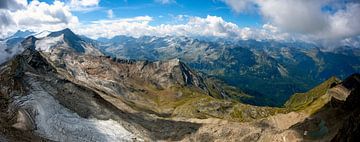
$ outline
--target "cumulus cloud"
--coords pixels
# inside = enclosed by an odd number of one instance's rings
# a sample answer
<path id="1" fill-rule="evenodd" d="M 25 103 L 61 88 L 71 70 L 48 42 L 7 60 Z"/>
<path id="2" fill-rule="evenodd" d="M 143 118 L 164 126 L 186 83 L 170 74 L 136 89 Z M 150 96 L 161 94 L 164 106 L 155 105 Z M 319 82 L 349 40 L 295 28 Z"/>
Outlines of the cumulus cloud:
<path id="1" fill-rule="evenodd" d="M 231 22 L 227 22 L 220 17 L 214 16 L 208 16 L 204 18 L 200 17 L 196 17 L 188 16 L 187 21 L 183 24 L 163 24 L 156 26 L 152 26 L 149 24 L 154 18 L 147 16 L 138 16 L 140 17 L 127 18 L 123 19 L 103 20 L 95 21 L 88 25 L 83 25 L 79 28 L 75 29 L 77 33 L 89 36 L 93 38 L 104 37 L 110 38 L 117 35 L 124 35 L 137 37 L 145 35 L 154 36 L 164 36 L 168 35 L 175 36 L 196 36 L 219 37 L 239 39 L 248 39 L 252 38 L 257 39 L 262 39 L 266 38 L 283 40 L 287 35 L 279 32 L 276 28 L 271 25 L 265 25 L 266 29 L 260 29 L 242 28 Z"/>
<path id="2" fill-rule="evenodd" d="M 258 13 L 262 15 L 265 20 L 277 27 L 284 33 L 301 34 L 315 40 L 330 41 L 337 41 L 354 36 L 359 35 L 360 33 L 360 5 L 358 1 L 353 1 L 341 2 L 337 0 L 305 0 L 301 1 L 293 0 L 255 0 L 251 1 L 247 0 L 238 1 L 232 0 L 224 0 L 222 1 L 237 13 L 244 12 L 252 5 L 256 5 Z M 331 7 L 331 12 L 324 10 L 327 7 Z"/>
<path id="3" fill-rule="evenodd" d="M 185 25 L 188 30 L 187 32 L 195 31 L 197 31 L 191 34 L 202 36 L 206 35 L 211 36 L 226 37 L 230 36 L 234 36 L 234 37 L 240 32 L 242 32 L 238 30 L 240 29 L 236 24 L 229 22 L 224 21 L 221 17 L 213 16 L 207 16 L 206 18 L 194 17 L 190 18 L 188 23 Z"/>
<path id="4" fill-rule="evenodd" d="M 70 9 L 71 8 L 64 3 L 59 1 L 54 1 L 51 5 L 44 2 L 39 2 L 38 0 L 34 0 L 29 3 L 24 3 L 24 7 L 16 10 L 0 9 L 0 18 L 1 16 L 0 22 L 1 36 L 3 37 L 9 34 L 14 32 L 19 29 L 26 30 L 36 31 L 49 30 L 57 30 L 68 27 L 75 27 L 79 22 L 78 18 L 71 13 Z"/>
<path id="5" fill-rule="evenodd" d="M 331 37 L 329 38 L 342 38 L 354 36 L 360 34 L 360 15 L 359 17 L 360 11 L 360 3 L 355 3 L 357 4 L 347 4 L 345 9 L 340 10 L 330 17 L 330 32 L 326 35 Z"/>
<path id="6" fill-rule="evenodd" d="M 94 21 L 90 24 L 82 25 L 80 25 L 80 27 L 75 29 L 76 32 L 80 34 L 86 35 L 94 38 L 101 37 L 111 37 L 117 35 L 125 35 L 127 34 L 132 36 L 149 35 L 151 30 L 151 26 L 149 26 L 149 22 L 153 20 L 153 18 L 148 16 L 137 16 L 139 17 L 127 18 L 119 19 Z"/>
<path id="7" fill-rule="evenodd" d="M 70 3 L 71 5 L 83 7 L 98 6 L 98 5 L 100 1 L 101 0 L 71 0 Z"/>
<path id="8" fill-rule="evenodd" d="M 73 16 L 68 7 L 64 5 L 65 4 L 59 1 L 54 1 L 53 5 L 46 4 L 48 3 L 40 2 L 35 0 L 30 3 L 27 7 L 27 8 L 23 10 L 19 10 L 11 13 L 12 18 L 16 21 L 16 24 L 22 26 L 22 25 L 29 26 L 35 26 L 33 25 L 39 26 L 36 24 L 50 24 L 54 25 L 59 24 L 63 24 L 61 23 L 68 24 L 73 22 L 77 22 L 77 18 Z"/>
<path id="9" fill-rule="evenodd" d="M 266 0 L 258 2 L 260 10 L 264 17 L 269 19 L 272 23 L 286 31 L 292 32 L 303 33 L 315 33 L 323 30 L 327 27 L 328 17 L 324 15 L 321 11 L 322 2 L 317 0 L 311 1 L 300 1 L 278 0 Z"/>
<path id="10" fill-rule="evenodd" d="M 90 11 L 98 9 L 99 7 L 100 0 L 69 0 L 71 1 L 67 4 L 70 6 L 71 10 L 76 11 Z"/>

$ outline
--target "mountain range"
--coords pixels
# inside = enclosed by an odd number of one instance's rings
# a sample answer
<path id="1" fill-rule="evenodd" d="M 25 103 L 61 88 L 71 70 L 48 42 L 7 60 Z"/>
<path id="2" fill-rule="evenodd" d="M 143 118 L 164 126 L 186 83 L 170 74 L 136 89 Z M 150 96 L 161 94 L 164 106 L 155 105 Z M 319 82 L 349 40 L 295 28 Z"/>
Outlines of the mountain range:
<path id="1" fill-rule="evenodd" d="M 239 101 L 250 104 L 265 106 L 282 106 L 291 95 L 297 92 L 303 92 L 324 81 L 332 76 L 336 76 L 342 79 L 360 70 L 360 49 L 346 46 L 340 47 L 333 50 L 327 50 L 314 44 L 302 42 L 285 42 L 269 40 L 260 41 L 254 40 L 240 40 L 212 39 L 184 37 L 174 37 L 170 36 L 160 37 L 143 36 L 138 38 L 123 36 L 116 36 L 110 39 L 102 38 L 95 40 L 89 38 L 85 36 L 78 36 L 79 39 L 69 37 L 71 46 L 80 48 L 76 50 L 82 50 L 76 41 L 81 39 L 101 51 L 104 55 L 116 58 L 135 60 L 145 60 L 152 61 L 178 59 L 197 71 L 204 74 L 209 78 L 214 78 L 229 85 L 233 86 L 247 95 L 238 98 Z M 28 31 L 19 31 L 2 42 L 6 47 L 4 52 L 15 53 L 17 48 L 11 48 L 17 45 L 28 36 L 33 35 L 34 37 L 41 38 L 50 34 L 50 32 L 46 31 L 39 33 L 35 33 Z M 52 36 L 59 34 L 54 32 Z"/>
<path id="2" fill-rule="evenodd" d="M 169 36 L 163 37 L 155 37 L 145 36 L 137 38 L 122 36 L 116 36 L 111 39 L 105 39 L 101 38 L 94 42 L 101 51 L 107 55 L 114 57 L 120 58 L 140 60 L 167 60 L 177 58 L 187 64 L 192 68 L 207 75 L 218 79 L 243 91 L 251 97 L 247 97 L 239 98 L 240 101 L 251 104 L 269 106 L 281 106 L 293 94 L 297 92 L 303 92 L 324 81 L 332 76 L 336 76 L 343 79 L 355 72 L 360 72 L 360 50 L 356 48 L 346 47 L 339 47 L 334 50 L 328 51 L 314 44 L 302 42 L 285 42 L 269 40 L 260 41 L 252 40 L 239 40 L 231 41 L 224 39 L 210 40 L 185 37 L 173 37 Z"/>
<path id="3" fill-rule="evenodd" d="M 357 49 L 343 47 L 333 51 L 324 51 L 312 44 L 298 43 L 282 43 L 274 41 L 210 41 L 184 37 L 144 37 L 136 38 L 119 36 L 109 40 L 105 39 L 94 40 L 74 34 L 69 28 L 55 32 L 50 32 L 37 37 L 32 33 L 22 39 L 8 45 L 0 44 L 8 49 L 15 49 L 0 66 L 0 141 L 355 141 L 360 134 L 358 121 L 360 112 L 358 101 L 360 93 L 359 56 Z M 1 41 L 6 43 L 13 38 Z"/>

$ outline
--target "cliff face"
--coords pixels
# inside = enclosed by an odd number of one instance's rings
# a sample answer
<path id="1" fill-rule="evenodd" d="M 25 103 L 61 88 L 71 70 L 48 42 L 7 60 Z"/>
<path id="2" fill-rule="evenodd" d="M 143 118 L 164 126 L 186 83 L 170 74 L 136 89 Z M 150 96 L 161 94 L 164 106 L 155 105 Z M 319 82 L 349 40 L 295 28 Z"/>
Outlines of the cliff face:
<path id="1" fill-rule="evenodd" d="M 338 142 L 355 141 L 359 139 L 360 137 L 360 103 L 359 105 L 360 99 L 360 74 L 354 74 L 346 79 L 344 82 L 328 91 L 335 97 L 332 101 L 333 105 L 342 109 L 348 114 L 348 116 L 344 121 L 341 127 L 336 135 L 332 140 L 334 142 Z"/>

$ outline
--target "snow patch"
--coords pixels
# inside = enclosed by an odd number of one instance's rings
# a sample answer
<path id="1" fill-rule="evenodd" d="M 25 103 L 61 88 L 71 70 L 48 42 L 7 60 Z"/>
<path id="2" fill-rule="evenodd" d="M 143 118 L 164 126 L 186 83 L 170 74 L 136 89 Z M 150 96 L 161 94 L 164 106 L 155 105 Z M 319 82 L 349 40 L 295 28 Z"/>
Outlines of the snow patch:
<path id="1" fill-rule="evenodd" d="M 281 75 L 281 76 L 286 77 L 288 76 L 288 72 L 285 67 L 279 64 L 278 64 L 277 68 L 279 72 Z"/>
<path id="2" fill-rule="evenodd" d="M 64 43 L 64 35 L 60 35 L 62 36 L 54 37 L 45 37 L 45 38 L 41 40 L 37 40 L 35 43 L 36 50 L 41 51 L 47 52 L 51 52 L 52 48 L 53 48 L 58 44 Z"/>

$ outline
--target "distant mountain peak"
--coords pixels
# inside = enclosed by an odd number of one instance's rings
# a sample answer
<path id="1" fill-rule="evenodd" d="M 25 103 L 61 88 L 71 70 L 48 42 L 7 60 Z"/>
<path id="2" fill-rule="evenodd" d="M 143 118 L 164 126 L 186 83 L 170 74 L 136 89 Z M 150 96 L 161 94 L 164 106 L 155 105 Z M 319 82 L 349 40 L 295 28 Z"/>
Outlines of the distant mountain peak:
<path id="1" fill-rule="evenodd" d="M 32 31 L 28 30 L 18 30 L 15 34 L 29 33 L 34 33 Z"/>
<path id="2" fill-rule="evenodd" d="M 60 31 L 52 32 L 47 36 L 50 37 L 58 37 L 62 35 L 63 35 L 64 41 L 68 43 L 67 44 L 78 52 L 83 53 L 85 52 L 85 50 L 83 46 L 81 44 L 82 39 L 73 32 L 68 28 L 66 28 Z"/>
<path id="3" fill-rule="evenodd" d="M 18 30 L 18 31 L 14 33 L 14 34 L 9 37 L 8 38 L 8 39 L 17 38 L 25 38 L 33 34 L 34 34 L 34 32 L 27 30 Z"/>
<path id="4" fill-rule="evenodd" d="M 28 37 L 21 42 L 21 44 L 24 48 L 25 49 L 35 50 L 36 46 L 35 48 L 35 41 L 38 39 L 34 36 L 30 36 Z"/>
<path id="5" fill-rule="evenodd" d="M 64 37 L 72 38 L 75 38 L 80 40 L 80 38 L 73 32 L 68 28 L 66 28 L 64 29 L 59 31 L 51 32 L 48 36 L 52 37 L 56 37 L 62 35 L 63 33 Z"/>

